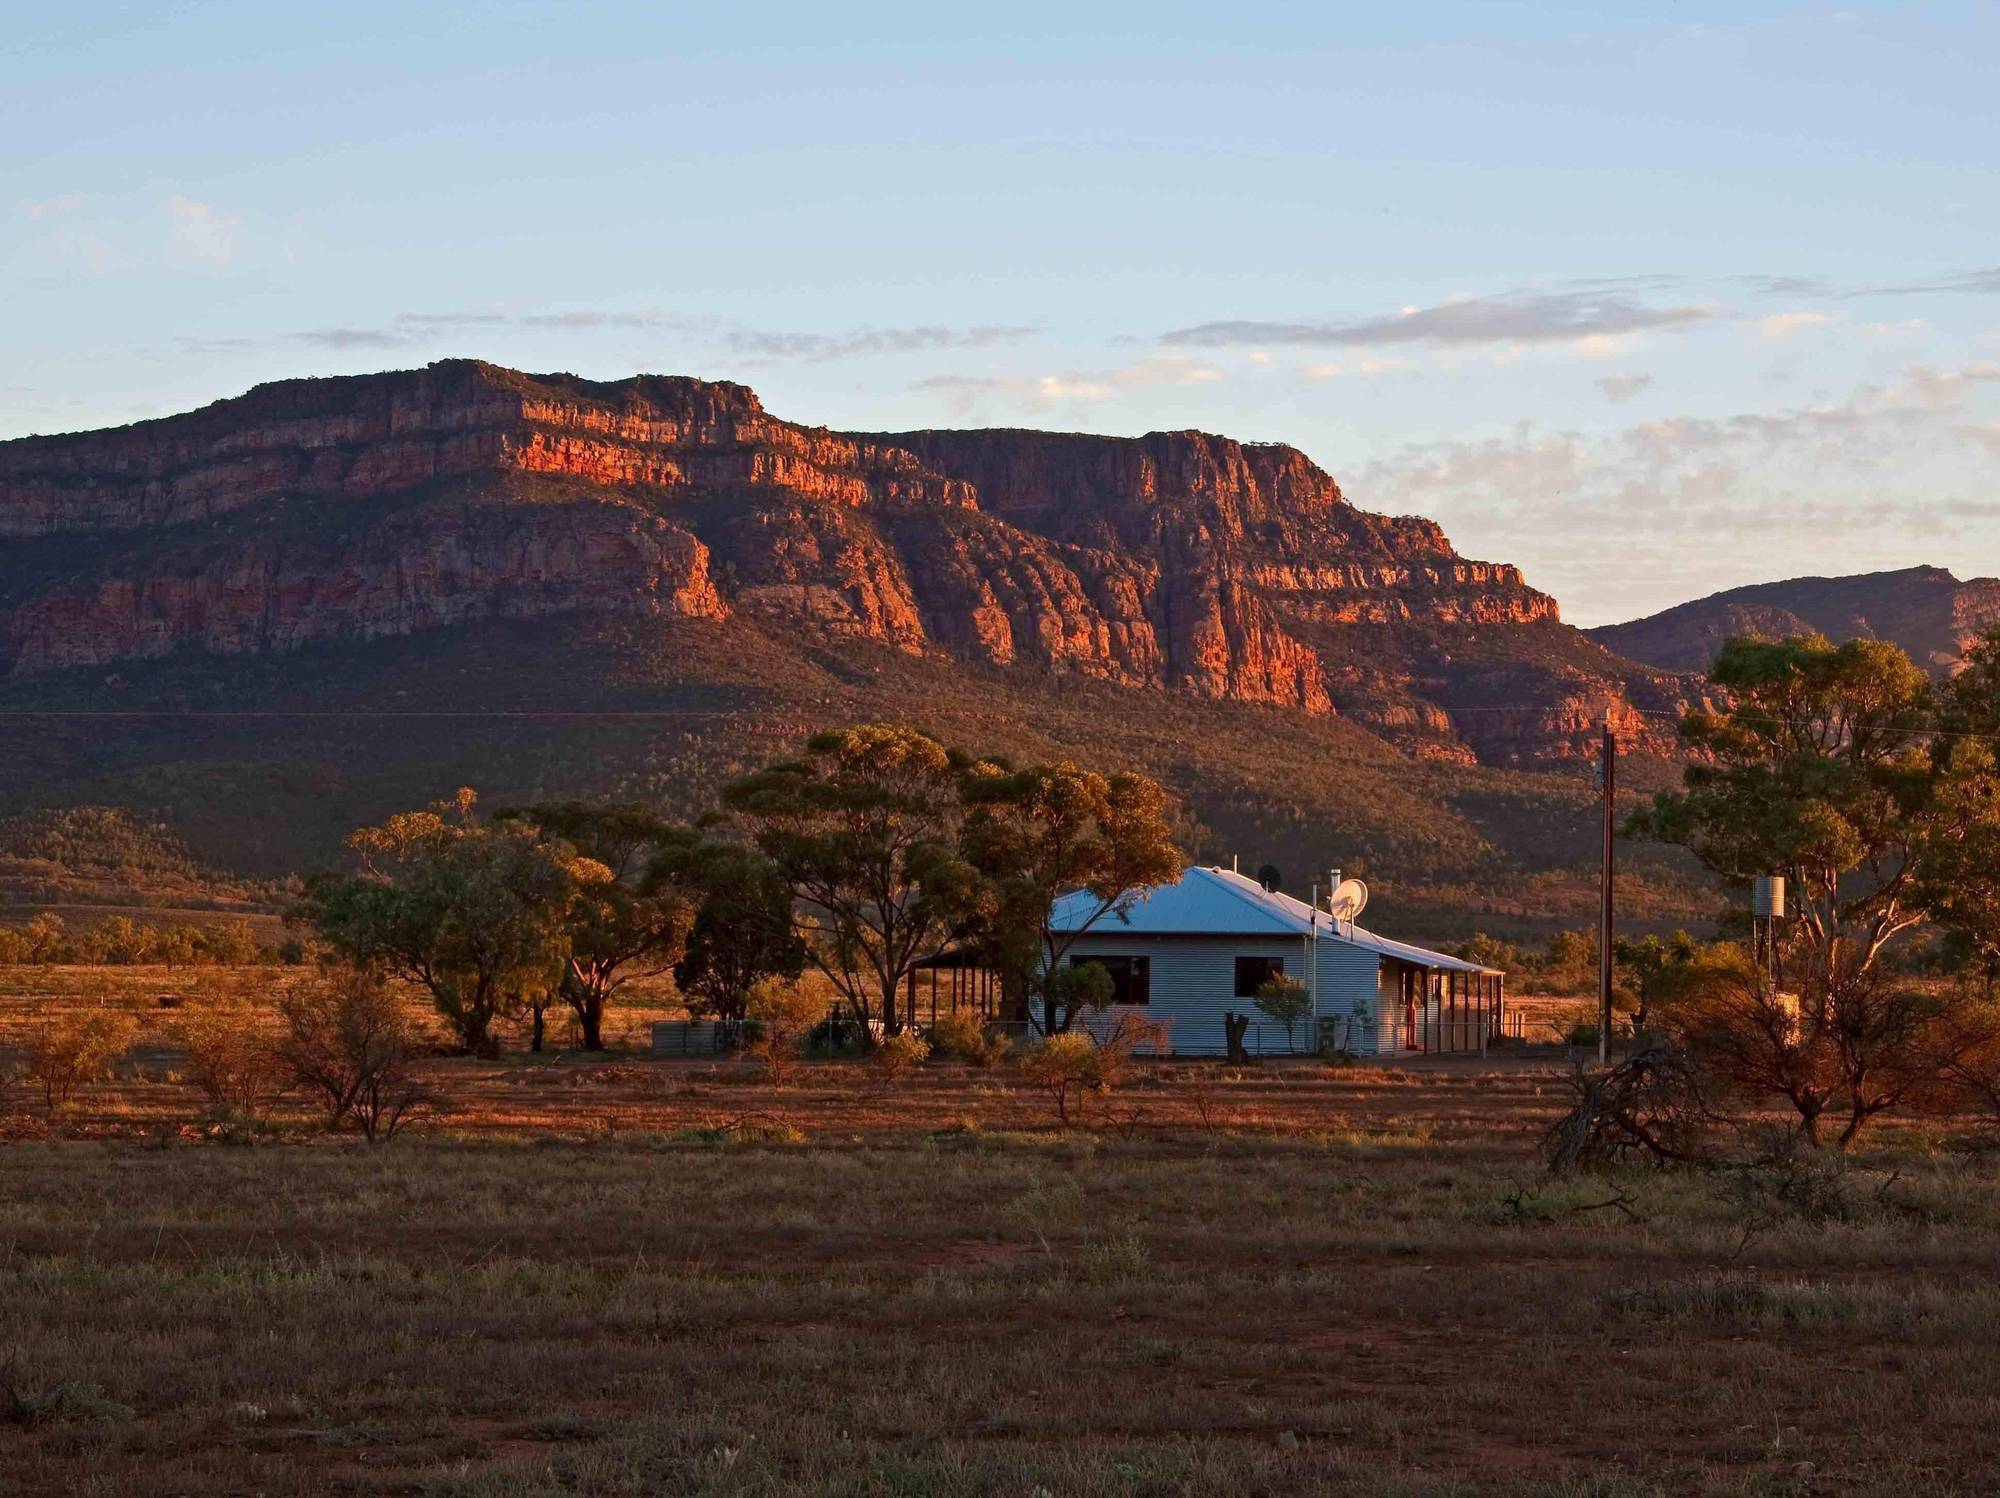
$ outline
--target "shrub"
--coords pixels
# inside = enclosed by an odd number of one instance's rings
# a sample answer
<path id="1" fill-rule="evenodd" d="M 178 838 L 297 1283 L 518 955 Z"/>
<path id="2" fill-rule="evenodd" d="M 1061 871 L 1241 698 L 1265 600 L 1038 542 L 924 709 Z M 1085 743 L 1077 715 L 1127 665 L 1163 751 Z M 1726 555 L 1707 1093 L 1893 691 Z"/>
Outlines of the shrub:
<path id="1" fill-rule="evenodd" d="M 1157 1052 L 1165 1049 L 1168 1039 L 1168 1027 L 1136 1013 L 1119 1013 L 1109 1027 L 1094 1037 L 1097 1054 L 1096 1086 L 1101 1090 L 1109 1090 L 1123 1081 L 1129 1062 L 1142 1046 Z"/>
<path id="2" fill-rule="evenodd" d="M 1577 1065 L 1570 1080 L 1575 1105 L 1545 1131 L 1543 1157 L 1553 1174 L 1639 1162 L 1660 1165 L 1707 1160 L 1717 1119 L 1704 1090 L 1702 1076 L 1685 1056 L 1665 1046 L 1652 1046 L 1599 1074 Z"/>
<path id="3" fill-rule="evenodd" d="M 265 1030 L 259 1010 L 239 997 L 225 996 L 206 1000 L 187 1011 L 178 1028 L 188 1051 L 186 1078 L 203 1093 L 213 1112 L 226 1118 L 262 1120 L 292 1080 L 276 1040 Z"/>
<path id="4" fill-rule="evenodd" d="M 52 912 L 42 912 L 30 918 L 20 929 L 27 948 L 26 960 L 40 964 L 52 964 L 72 960 L 75 953 L 64 922 L 60 916 Z"/>
<path id="5" fill-rule="evenodd" d="M 1662 1011 L 1663 1029 L 1727 1090 L 1751 1104 L 1789 1103 L 1807 1140 L 1817 1145 L 1828 1122 L 1839 1125 L 1833 1144 L 1845 1151 L 1881 1115 L 1942 1116 L 1964 1107 L 1969 1077 L 2000 1074 L 2000 1010 L 1989 1004 L 1961 1002 L 1872 968 L 1833 976 L 1807 967 L 1796 995 L 1779 991 L 1745 954 L 1718 949 L 1694 961 L 1683 989 Z"/>
<path id="6" fill-rule="evenodd" d="M 198 949 L 212 961 L 224 965 L 242 965 L 256 961 L 260 951 L 248 921 L 237 919 L 200 929 L 194 933 Z"/>
<path id="7" fill-rule="evenodd" d="M 746 1019 L 757 1028 L 748 1050 L 764 1061 L 771 1084 L 779 1087 L 787 1084 L 806 1037 L 825 1016 L 823 1001 L 793 984 L 766 977 L 752 984 L 746 1004 Z"/>
<path id="8" fill-rule="evenodd" d="M 930 1039 L 933 1046 L 942 1053 L 978 1067 L 990 1067 L 1004 1059 L 1011 1051 L 1011 1041 L 1002 1033 L 989 1034 L 985 1022 L 972 1010 L 955 1010 L 941 1017 L 931 1028 Z"/>
<path id="9" fill-rule="evenodd" d="M 136 1036 L 137 1022 L 127 1013 L 106 1007 L 54 1015 L 42 1021 L 27 1046 L 26 1071 L 30 1081 L 40 1089 L 48 1114 L 55 1115 L 65 1109 L 78 1086 L 108 1077 L 115 1062 L 128 1050 Z"/>
<path id="10" fill-rule="evenodd" d="M 1051 1036 L 1024 1056 L 1021 1071 L 1028 1080 L 1049 1093 L 1055 1104 L 1060 1122 L 1066 1127 L 1071 1123 L 1071 1104 L 1086 1090 L 1105 1086 L 1103 1056 L 1095 1042 L 1086 1034 L 1070 1032 Z"/>
<path id="11" fill-rule="evenodd" d="M 871 1048 L 872 1038 L 865 1024 L 847 1012 L 834 1012 L 810 1027 L 802 1039 L 800 1048 L 808 1055 L 830 1058 L 865 1054 Z M 744 1049 L 754 1052 L 757 1028 L 754 1024 L 746 1024 Z"/>
<path id="12" fill-rule="evenodd" d="M 1298 1026 L 1311 1015 L 1313 1004 L 1312 996 L 1304 983 L 1296 977 L 1280 973 L 1268 978 L 1257 988 L 1254 1001 L 1257 1008 L 1269 1019 L 1286 1029 L 1288 1046 L 1296 1051 Z"/>
<path id="13" fill-rule="evenodd" d="M 930 1056 L 931 1044 L 913 1030 L 904 1030 L 883 1040 L 875 1052 L 875 1063 L 888 1081 L 894 1082 L 919 1069 Z"/>
<path id="14" fill-rule="evenodd" d="M 278 1004 L 284 1027 L 277 1051 L 288 1079 L 318 1095 L 333 1127 L 351 1123 L 371 1144 L 392 1139 L 405 1123 L 435 1102 L 412 1075 L 418 1043 L 403 1005 L 378 974 L 364 969 L 339 968 L 286 994 Z"/>

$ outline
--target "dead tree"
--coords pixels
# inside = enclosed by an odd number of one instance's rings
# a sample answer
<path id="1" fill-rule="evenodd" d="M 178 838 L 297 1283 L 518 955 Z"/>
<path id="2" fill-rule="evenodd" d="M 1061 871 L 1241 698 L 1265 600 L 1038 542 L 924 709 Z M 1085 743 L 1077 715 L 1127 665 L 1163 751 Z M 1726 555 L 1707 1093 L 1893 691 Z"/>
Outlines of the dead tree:
<path id="1" fill-rule="evenodd" d="M 1228 1063 L 1234 1064 L 1248 1064 L 1251 1059 L 1244 1044 L 1244 1039 L 1250 1020 L 1250 1015 L 1225 1012 L 1224 1021 Z"/>
<path id="2" fill-rule="evenodd" d="M 1605 1071 L 1593 1074 L 1578 1063 L 1569 1081 L 1576 1100 L 1571 1109 L 1548 1128 L 1543 1141 L 1544 1158 L 1551 1172 L 1560 1176 L 1581 1169 L 1636 1162 L 1662 1165 L 1708 1160 L 1713 1130 L 1720 1120 L 1710 1107 L 1698 1072 L 1682 1054 L 1664 1046 L 1645 1048 Z"/>

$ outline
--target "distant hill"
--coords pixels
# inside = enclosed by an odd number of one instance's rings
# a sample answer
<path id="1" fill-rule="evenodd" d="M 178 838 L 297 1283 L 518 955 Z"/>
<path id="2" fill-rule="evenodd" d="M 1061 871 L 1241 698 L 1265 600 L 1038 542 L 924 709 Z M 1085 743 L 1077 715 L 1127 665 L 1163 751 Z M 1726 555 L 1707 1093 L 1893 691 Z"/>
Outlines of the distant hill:
<path id="1" fill-rule="evenodd" d="M 0 922 L 29 910 L 54 907 L 150 907 L 247 913 L 276 911 L 288 895 L 283 882 L 240 878 L 202 864 L 169 826 L 156 818 L 140 818 L 120 806 L 81 805 L 0 816 Z"/>
<path id="2" fill-rule="evenodd" d="M 1831 639 L 1878 638 L 1900 645 L 1916 662 L 1938 673 L 1952 670 L 1976 635 L 2000 623 L 2000 578 L 1960 580 L 1946 569 L 1928 566 L 1848 576 L 1798 578 L 1732 589 L 1637 620 L 1585 630 L 1592 639 L 1620 655 L 1674 672 L 1705 671 L 1726 637 L 1751 634 L 1774 638 L 1817 632 Z"/>

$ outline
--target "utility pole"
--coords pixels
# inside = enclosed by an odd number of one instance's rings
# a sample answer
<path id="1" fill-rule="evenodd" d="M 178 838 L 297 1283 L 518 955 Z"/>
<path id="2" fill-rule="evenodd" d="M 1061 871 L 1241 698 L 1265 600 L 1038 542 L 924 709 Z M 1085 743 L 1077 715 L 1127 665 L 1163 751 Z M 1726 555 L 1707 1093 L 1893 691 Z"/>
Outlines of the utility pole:
<path id="1" fill-rule="evenodd" d="M 1599 960 L 1600 999 L 1598 1034 L 1598 1058 L 1600 1066 L 1608 1063 L 1610 1034 L 1612 1022 L 1614 883 L 1615 863 L 1615 784 L 1616 740 L 1607 708 L 1603 729 L 1600 775 L 1602 787 L 1602 852 Z"/>

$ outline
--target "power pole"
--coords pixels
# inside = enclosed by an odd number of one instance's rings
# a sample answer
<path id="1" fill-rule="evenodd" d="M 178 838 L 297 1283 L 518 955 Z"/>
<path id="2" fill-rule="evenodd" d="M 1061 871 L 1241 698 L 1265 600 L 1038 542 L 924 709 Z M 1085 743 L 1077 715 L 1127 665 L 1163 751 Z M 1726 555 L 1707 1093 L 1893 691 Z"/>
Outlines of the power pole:
<path id="1" fill-rule="evenodd" d="M 1602 786 L 1602 856 L 1599 943 L 1600 997 L 1598 1035 L 1598 1058 L 1600 1065 L 1608 1064 L 1610 1031 L 1612 1023 L 1614 883 L 1615 865 L 1615 785 L 1616 741 L 1608 709 L 1603 726 L 1600 775 Z"/>

